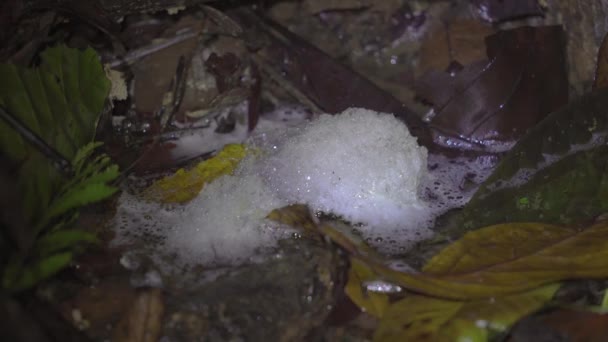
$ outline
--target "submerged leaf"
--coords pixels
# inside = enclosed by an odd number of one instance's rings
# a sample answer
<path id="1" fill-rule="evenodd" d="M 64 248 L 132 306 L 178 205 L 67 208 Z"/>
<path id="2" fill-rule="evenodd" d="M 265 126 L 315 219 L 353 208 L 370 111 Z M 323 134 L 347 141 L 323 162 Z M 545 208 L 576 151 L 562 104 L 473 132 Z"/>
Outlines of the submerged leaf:
<path id="1" fill-rule="evenodd" d="M 409 296 L 390 305 L 386 312 L 374 337 L 374 341 L 466 341 L 485 342 L 493 334 L 504 332 L 519 319 L 537 310 L 550 300 L 559 287 L 556 283 L 529 291 L 508 296 L 470 301 L 451 301 L 415 295 Z"/>
<path id="2" fill-rule="evenodd" d="M 230 144 L 224 147 L 217 155 L 198 164 L 192 169 L 187 171 L 183 169 L 178 170 L 176 173 L 160 180 L 151 185 L 147 190 L 145 196 L 150 199 L 159 201 L 165 203 L 182 203 L 187 202 L 196 197 L 206 184 L 221 176 L 231 174 L 239 163 L 245 156 L 247 152 L 244 145 Z"/>

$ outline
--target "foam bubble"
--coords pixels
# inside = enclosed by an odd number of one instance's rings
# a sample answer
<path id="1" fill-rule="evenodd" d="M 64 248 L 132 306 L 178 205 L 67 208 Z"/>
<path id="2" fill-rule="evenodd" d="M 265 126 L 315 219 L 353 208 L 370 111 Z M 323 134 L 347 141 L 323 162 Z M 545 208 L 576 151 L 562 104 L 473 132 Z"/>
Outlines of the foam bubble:
<path id="1" fill-rule="evenodd" d="M 368 225 L 396 227 L 416 215 L 425 206 L 418 200 L 418 187 L 425 173 L 427 154 L 426 149 L 417 145 L 415 138 L 411 136 L 406 126 L 393 116 L 362 109 L 350 109 L 337 116 L 323 115 L 290 137 L 265 163 L 265 178 L 268 184 L 283 198 L 293 203 L 307 203 L 313 210 L 337 214 L 349 221 Z"/>
<path id="2" fill-rule="evenodd" d="M 433 235 L 430 229 L 436 216 L 455 206 L 463 205 L 470 196 L 462 189 L 460 176 L 465 172 L 465 160 L 457 165 L 433 156 L 429 162 L 436 165 L 430 174 L 427 167 L 427 150 L 419 146 L 404 124 L 392 115 L 352 107 L 338 116 L 322 115 L 317 119 L 303 125 L 260 125 L 261 130 L 247 142 L 258 151 L 249 155 L 238 167 L 234 175 L 222 177 L 207 185 L 202 193 L 186 206 L 170 207 L 152 203 L 144 203 L 125 193 L 121 198 L 117 218 L 119 241 L 147 238 L 158 246 L 164 255 L 176 254 L 185 264 L 227 264 L 248 261 L 257 250 L 274 246 L 278 239 L 290 236 L 292 232 L 280 229 L 264 220 L 271 210 L 291 204 L 306 204 L 313 210 L 336 215 L 352 223 L 363 239 L 387 253 L 403 252 L 414 243 Z"/>

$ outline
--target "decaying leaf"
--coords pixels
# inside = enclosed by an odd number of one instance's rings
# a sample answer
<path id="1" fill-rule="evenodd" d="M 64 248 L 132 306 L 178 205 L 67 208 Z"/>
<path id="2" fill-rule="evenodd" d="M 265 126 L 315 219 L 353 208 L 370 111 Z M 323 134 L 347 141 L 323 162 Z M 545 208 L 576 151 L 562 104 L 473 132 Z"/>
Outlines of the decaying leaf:
<path id="1" fill-rule="evenodd" d="M 409 296 L 389 306 L 374 336 L 374 341 L 466 341 L 485 342 L 494 334 L 504 332 L 520 318 L 537 310 L 550 300 L 559 287 L 556 283 L 529 291 L 503 297 L 466 301 L 451 301 L 415 295 Z"/>
<path id="2" fill-rule="evenodd" d="M 224 147 L 217 155 L 198 164 L 192 169 L 187 171 L 183 169 L 178 170 L 175 174 L 162 179 L 156 182 L 147 189 L 145 195 L 147 198 L 165 203 L 182 203 L 190 201 L 203 189 L 204 185 L 221 176 L 232 173 L 238 164 L 245 156 L 247 151 L 244 145 L 230 144 Z"/>
<path id="3" fill-rule="evenodd" d="M 164 305 L 162 291 L 161 289 L 147 289 L 138 294 L 129 310 L 125 314 L 114 330 L 113 341 L 138 342 L 151 342 L 158 341 L 160 337 L 162 325 L 162 320 L 164 312 Z"/>

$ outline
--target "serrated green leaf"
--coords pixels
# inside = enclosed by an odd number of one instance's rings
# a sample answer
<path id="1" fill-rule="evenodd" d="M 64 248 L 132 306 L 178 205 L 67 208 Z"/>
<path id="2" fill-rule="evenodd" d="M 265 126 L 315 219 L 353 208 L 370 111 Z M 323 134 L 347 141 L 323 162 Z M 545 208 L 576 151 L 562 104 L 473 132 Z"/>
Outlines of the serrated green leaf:
<path id="1" fill-rule="evenodd" d="M 11 114 L 66 158 L 72 159 L 79 148 L 93 140 L 97 121 L 109 92 L 110 84 L 95 52 L 91 48 L 81 51 L 60 45 L 46 50 L 41 54 L 41 63 L 38 68 L 30 69 L 21 68 L 11 64 L 0 64 L 0 104 Z M 59 189 L 59 175 L 45 158 L 33 147 L 23 140 L 17 132 L 0 120 L 0 151 L 21 166 L 20 174 L 24 201 L 25 215 L 30 223 L 34 224 L 49 204 L 52 197 Z"/>
<path id="2" fill-rule="evenodd" d="M 72 160 L 72 166 L 76 174 L 79 174 L 86 161 L 92 156 L 95 150 L 99 147 L 103 145 L 103 142 L 92 142 L 85 145 L 79 149 Z"/>
<path id="3" fill-rule="evenodd" d="M 54 201 L 48 209 L 45 216 L 49 221 L 73 209 L 105 199 L 116 193 L 118 189 L 115 187 L 100 183 L 92 183 L 70 189 L 69 191 Z"/>
<path id="4" fill-rule="evenodd" d="M 23 266 L 20 262 L 11 263 L 6 267 L 3 279 L 3 287 L 12 292 L 21 291 L 30 288 L 39 282 L 55 274 L 69 265 L 73 258 L 73 252 L 64 252 L 62 253 L 58 253 Z"/>
<path id="5" fill-rule="evenodd" d="M 77 245 L 83 243 L 98 243 L 99 241 L 94 234 L 80 230 L 54 230 L 42 236 L 37 240 L 32 253 L 38 257 L 43 258 L 55 253 L 73 248 Z"/>

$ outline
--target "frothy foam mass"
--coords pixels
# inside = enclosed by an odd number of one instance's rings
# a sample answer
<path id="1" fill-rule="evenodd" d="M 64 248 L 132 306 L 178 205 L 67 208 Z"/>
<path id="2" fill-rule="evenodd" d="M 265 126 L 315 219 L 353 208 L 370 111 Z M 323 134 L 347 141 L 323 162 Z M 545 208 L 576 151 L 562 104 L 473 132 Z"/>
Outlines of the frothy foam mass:
<path id="1" fill-rule="evenodd" d="M 277 130 L 275 125 L 260 124 L 261 130 L 248 141 L 253 150 L 232 175 L 222 177 L 207 185 L 198 197 L 181 209 L 165 210 L 157 204 L 143 204 L 131 195 L 123 194 L 117 214 L 118 243 L 145 236 L 145 229 L 132 221 L 136 214 L 148 218 L 148 228 L 152 224 L 156 233 L 160 232 L 164 254 L 177 254 L 188 263 L 230 263 L 246 261 L 258 248 L 273 247 L 279 239 L 289 236 L 290 232 L 278 228 L 264 219 L 271 210 L 295 203 L 306 204 L 313 210 L 333 214 L 351 222 L 366 240 L 383 251 L 391 253 L 401 251 L 413 243 L 431 235 L 430 227 L 437 215 L 468 200 L 468 196 L 458 189 L 458 185 L 447 181 L 445 175 L 433 175 L 428 172 L 426 149 L 419 146 L 404 124 L 392 115 L 363 109 L 351 108 L 338 115 L 324 115 L 306 124 Z M 442 172 L 453 172 L 454 165 L 436 168 Z M 264 132 L 263 127 L 273 128 Z"/>

